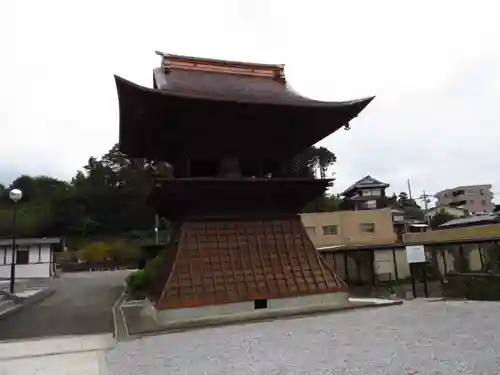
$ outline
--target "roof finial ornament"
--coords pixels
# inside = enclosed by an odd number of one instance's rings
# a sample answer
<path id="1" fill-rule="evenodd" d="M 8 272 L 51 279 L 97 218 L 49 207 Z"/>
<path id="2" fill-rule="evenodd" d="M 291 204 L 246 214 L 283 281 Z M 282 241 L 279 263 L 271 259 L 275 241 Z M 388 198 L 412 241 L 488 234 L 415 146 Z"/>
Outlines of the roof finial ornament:
<path id="1" fill-rule="evenodd" d="M 351 130 L 349 122 L 348 124 L 347 122 L 344 126 L 344 130 L 349 131 L 347 130 Z"/>

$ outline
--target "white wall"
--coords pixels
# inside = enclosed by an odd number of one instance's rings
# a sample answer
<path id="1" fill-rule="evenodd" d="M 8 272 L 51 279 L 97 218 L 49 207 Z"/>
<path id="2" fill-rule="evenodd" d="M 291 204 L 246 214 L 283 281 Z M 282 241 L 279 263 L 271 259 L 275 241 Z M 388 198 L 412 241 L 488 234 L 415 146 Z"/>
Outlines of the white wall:
<path id="1" fill-rule="evenodd" d="M 40 251 L 38 246 L 31 245 L 29 248 L 29 264 L 16 264 L 16 278 L 47 278 L 51 276 L 51 252 L 50 245 L 41 245 Z M 0 248 L 0 279 L 5 278 L 10 278 L 10 267 L 12 252 L 12 247 L 8 248 Z"/>

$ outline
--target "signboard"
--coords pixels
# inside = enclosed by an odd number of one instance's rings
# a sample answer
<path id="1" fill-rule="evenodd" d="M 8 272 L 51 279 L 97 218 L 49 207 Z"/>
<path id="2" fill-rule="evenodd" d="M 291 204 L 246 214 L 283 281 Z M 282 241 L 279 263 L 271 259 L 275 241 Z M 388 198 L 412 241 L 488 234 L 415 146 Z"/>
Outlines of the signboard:
<path id="1" fill-rule="evenodd" d="M 405 247 L 406 253 L 407 261 L 409 264 L 416 263 L 422 263 L 426 262 L 426 259 L 424 245 L 409 245 Z"/>

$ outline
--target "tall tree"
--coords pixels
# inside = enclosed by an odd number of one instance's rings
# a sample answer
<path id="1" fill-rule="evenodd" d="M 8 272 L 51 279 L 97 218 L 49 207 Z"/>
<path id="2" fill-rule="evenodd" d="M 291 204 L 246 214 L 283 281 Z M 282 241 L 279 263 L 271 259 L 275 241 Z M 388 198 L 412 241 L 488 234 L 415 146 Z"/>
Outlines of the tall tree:
<path id="1" fill-rule="evenodd" d="M 444 210 L 440 210 L 430 219 L 430 223 L 431 229 L 439 229 L 439 226 L 448 222 L 452 220 L 456 219 L 456 217 L 448 213 Z"/>
<path id="2" fill-rule="evenodd" d="M 18 188 L 23 191 L 23 199 L 18 204 L 18 233 L 23 236 L 94 236 L 152 231 L 154 224 L 154 211 L 147 203 L 147 198 L 150 194 L 155 176 L 172 177 L 172 169 L 170 165 L 143 159 L 131 159 L 122 154 L 116 144 L 102 158 L 90 157 L 83 168 L 76 172 L 70 183 L 46 176 L 34 176 L 22 175 L 12 182 L 8 189 Z M 323 147 L 311 147 L 295 158 L 287 168 L 288 175 L 313 178 L 326 177 L 327 171 L 336 160 L 335 155 Z M 0 236 L 10 236 L 12 231 L 13 203 L 7 197 L 8 190 L 1 184 L 0 191 L 3 197 L 0 201 Z M 338 209 L 342 202 L 338 196 L 327 196 L 326 194 L 311 204 L 314 209 L 321 211 Z"/>
<path id="3" fill-rule="evenodd" d="M 323 178 L 327 178 L 327 171 L 336 161 L 336 155 L 323 147 L 310 146 L 298 155 L 293 158 L 283 169 L 280 176 L 293 177 L 316 178 L 318 177 Z"/>

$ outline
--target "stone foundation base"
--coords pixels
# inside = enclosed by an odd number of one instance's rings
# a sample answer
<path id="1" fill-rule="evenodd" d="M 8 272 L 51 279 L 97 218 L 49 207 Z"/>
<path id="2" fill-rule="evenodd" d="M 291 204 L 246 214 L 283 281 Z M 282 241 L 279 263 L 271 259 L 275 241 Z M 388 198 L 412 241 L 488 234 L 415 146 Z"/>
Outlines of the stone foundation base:
<path id="1" fill-rule="evenodd" d="M 170 326 L 178 324 L 198 323 L 204 321 L 210 322 L 220 320 L 243 320 L 245 317 L 251 320 L 268 317 L 271 318 L 288 315 L 304 314 L 325 311 L 338 308 L 349 304 L 348 292 L 336 292 L 334 293 L 328 293 L 264 300 L 250 301 L 195 307 L 157 310 L 152 303 L 148 303 L 143 310 L 143 314 L 151 317 L 159 326 Z"/>

